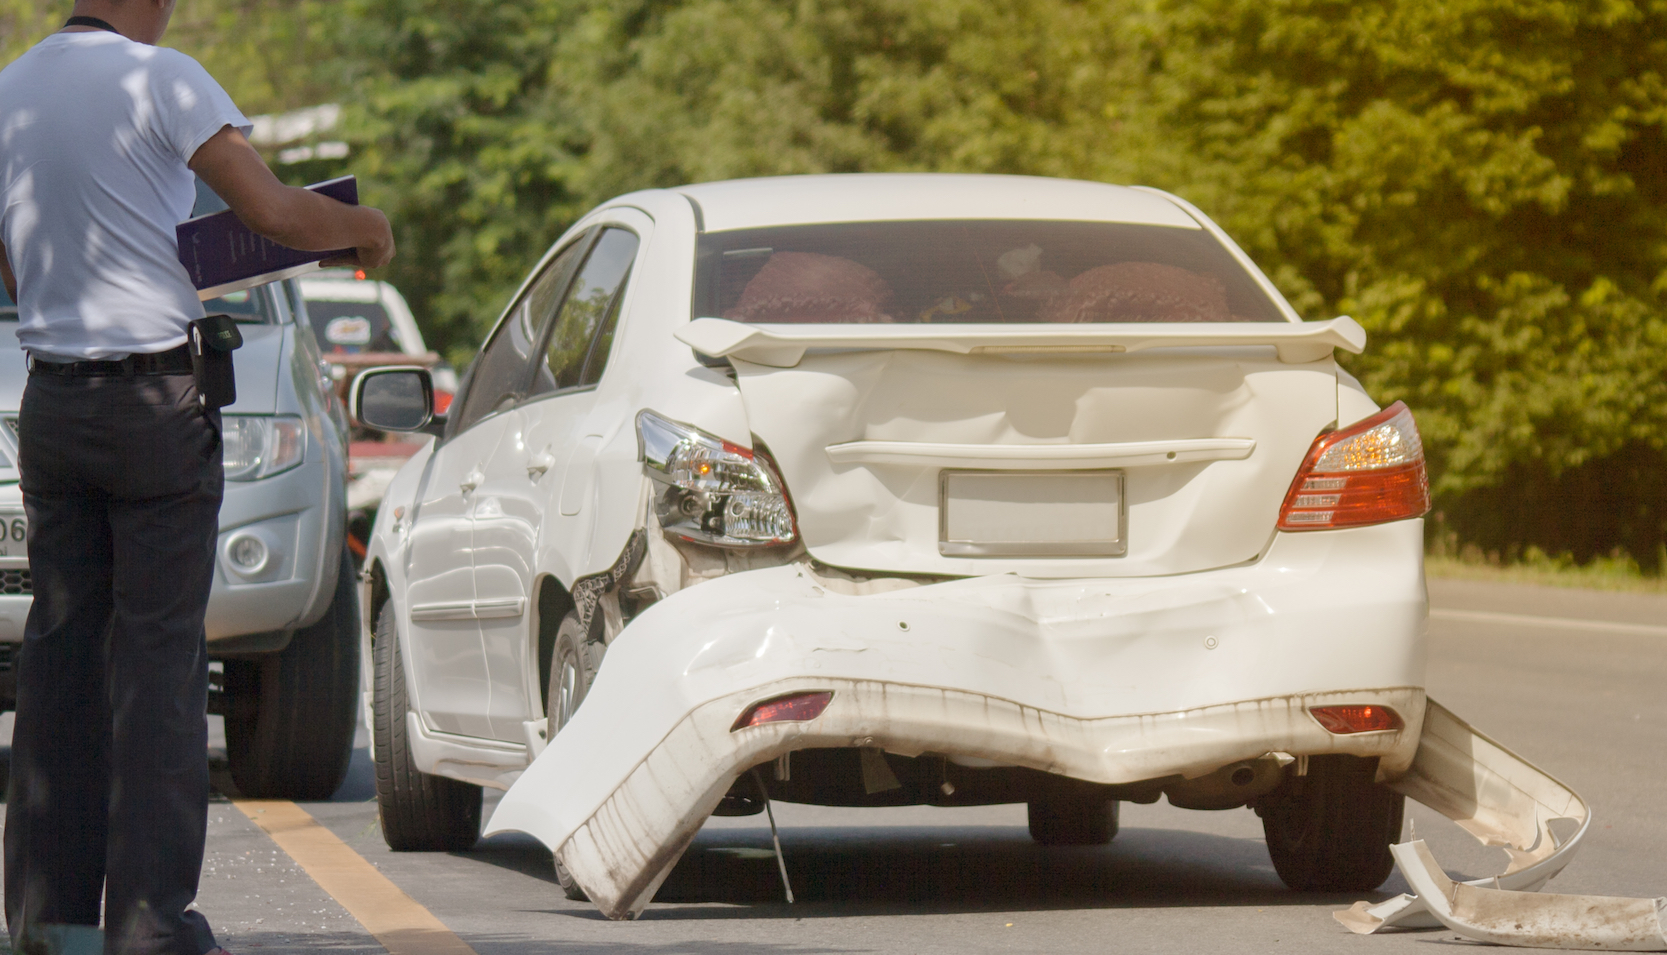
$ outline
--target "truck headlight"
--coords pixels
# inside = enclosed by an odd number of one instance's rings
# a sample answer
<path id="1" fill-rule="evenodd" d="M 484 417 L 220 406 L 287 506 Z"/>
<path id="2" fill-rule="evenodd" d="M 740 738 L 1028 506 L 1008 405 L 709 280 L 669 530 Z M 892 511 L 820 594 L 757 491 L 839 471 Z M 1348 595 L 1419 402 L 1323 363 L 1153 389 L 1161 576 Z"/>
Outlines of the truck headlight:
<path id="1" fill-rule="evenodd" d="M 301 419 L 293 416 L 225 415 L 223 419 L 223 461 L 226 480 L 249 481 L 271 476 L 301 464 L 305 446 L 305 428 Z"/>

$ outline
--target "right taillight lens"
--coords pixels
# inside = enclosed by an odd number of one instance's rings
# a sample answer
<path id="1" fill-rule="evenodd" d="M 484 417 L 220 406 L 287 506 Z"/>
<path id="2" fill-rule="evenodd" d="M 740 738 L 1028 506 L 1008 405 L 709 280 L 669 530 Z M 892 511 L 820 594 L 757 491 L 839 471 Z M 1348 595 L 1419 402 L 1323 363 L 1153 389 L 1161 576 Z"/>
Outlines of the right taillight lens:
<path id="1" fill-rule="evenodd" d="M 1428 479 L 1421 440 L 1411 412 L 1400 401 L 1382 411 L 1344 429 L 1317 437 L 1285 498 L 1278 523 L 1280 530 L 1297 531 L 1352 527 L 1419 517 L 1430 511 Z"/>

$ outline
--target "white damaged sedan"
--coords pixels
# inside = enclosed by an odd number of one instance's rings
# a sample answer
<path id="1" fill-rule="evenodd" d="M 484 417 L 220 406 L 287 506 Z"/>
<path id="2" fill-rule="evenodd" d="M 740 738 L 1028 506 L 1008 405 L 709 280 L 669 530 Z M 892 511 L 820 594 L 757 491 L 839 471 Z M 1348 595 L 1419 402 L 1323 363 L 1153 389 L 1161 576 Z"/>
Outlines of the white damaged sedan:
<path id="1" fill-rule="evenodd" d="M 530 832 L 554 851 L 563 888 L 618 919 L 639 915 L 708 815 L 758 812 L 771 800 L 840 806 L 1028 804 L 1031 834 L 1046 845 L 1102 844 L 1115 836 L 1119 800 L 1202 809 L 1255 808 L 1280 877 L 1297 890 L 1369 891 L 1388 877 L 1407 792 L 1461 819 L 1488 815 L 1489 838 L 1522 848 L 1515 872 L 1554 855 L 1542 823 L 1584 805 L 1520 817 L 1474 796 L 1488 774 L 1473 759 L 1425 759 L 1438 707 L 1426 701 L 1422 544 L 1428 489 L 1419 431 L 1404 405 L 1379 408 L 1333 356 L 1366 345 L 1355 321 L 1304 322 L 1247 256 L 1197 208 L 1156 190 L 994 175 L 847 175 L 723 182 L 623 195 L 585 216 L 539 262 L 475 360 L 448 417 L 435 420 L 426 371 L 377 368 L 354 383 L 355 415 L 376 427 L 436 434 L 389 486 L 366 559 L 366 647 L 383 831 L 394 849 L 464 849 L 480 832 L 481 785 L 508 789 L 486 829 Z M 1445 716 L 1447 747 L 1478 749 L 1468 727 Z"/>

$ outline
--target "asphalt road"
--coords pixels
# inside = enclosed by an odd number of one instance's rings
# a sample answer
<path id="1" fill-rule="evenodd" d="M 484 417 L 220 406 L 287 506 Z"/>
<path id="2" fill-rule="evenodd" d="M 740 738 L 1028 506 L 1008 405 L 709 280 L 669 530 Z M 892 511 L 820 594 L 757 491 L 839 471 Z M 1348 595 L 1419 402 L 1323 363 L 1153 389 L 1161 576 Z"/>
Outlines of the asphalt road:
<path id="1" fill-rule="evenodd" d="M 397 854 L 387 851 L 377 827 L 371 768 L 361 748 L 347 783 L 332 801 L 302 806 L 481 955 L 516 955 L 532 951 L 754 955 L 807 952 L 1168 952 L 1227 951 L 1426 953 L 1467 943 L 1442 930 L 1353 937 L 1330 917 L 1354 898 L 1290 893 L 1277 879 L 1263 846 L 1259 820 L 1248 810 L 1207 813 L 1126 804 L 1119 837 L 1104 849 L 1042 849 L 1028 839 L 1023 808 L 846 810 L 777 805 L 797 905 L 784 904 L 763 817 L 712 820 L 639 922 L 609 923 L 586 904 L 565 901 L 554 882 L 549 853 L 528 838 L 496 836 L 461 854 Z M 1433 698 L 1578 790 L 1594 808 L 1594 827 L 1577 861 L 1551 886 L 1555 891 L 1652 897 L 1667 893 L 1667 824 L 1659 795 L 1667 776 L 1667 598 L 1433 581 L 1429 689 Z M 215 797 L 200 905 L 234 954 L 328 950 L 381 955 L 375 939 L 231 802 Z M 1445 819 L 1409 802 L 1408 824 L 1453 874 L 1473 879 L 1502 869 L 1503 853 L 1480 847 Z M 1396 875 L 1374 899 L 1405 890 Z M 1609 622 L 1608 629 L 1568 621 Z"/>

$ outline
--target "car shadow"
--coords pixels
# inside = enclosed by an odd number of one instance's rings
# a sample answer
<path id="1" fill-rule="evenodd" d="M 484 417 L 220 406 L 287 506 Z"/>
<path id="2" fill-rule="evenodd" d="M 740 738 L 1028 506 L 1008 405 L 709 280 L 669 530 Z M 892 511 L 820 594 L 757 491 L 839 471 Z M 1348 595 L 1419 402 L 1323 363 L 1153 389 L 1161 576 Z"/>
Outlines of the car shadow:
<path id="1" fill-rule="evenodd" d="M 759 826 L 716 826 L 701 831 L 659 890 L 644 919 L 814 918 L 888 914 L 952 914 L 1000 911 L 1190 907 L 1348 906 L 1363 896 L 1290 892 L 1279 880 L 1262 840 L 1178 829 L 1126 826 L 1109 846 L 1047 847 L 1036 844 L 1022 825 L 788 826 L 781 830 L 783 852 L 796 903 L 787 905 L 768 829 L 759 816 Z M 449 855 L 555 885 L 551 853 L 531 835 L 506 833 L 482 839 L 473 849 Z M 375 798 L 374 769 L 367 747 L 355 748 L 346 780 L 330 802 L 362 802 Z M 588 919 L 604 918 L 591 905 L 579 903 L 548 909 L 551 914 Z M 217 792 L 236 794 L 222 757 L 211 762 Z M 1364 895 L 1376 902 L 1406 889 L 1396 874 L 1380 891 Z"/>
<path id="2" fill-rule="evenodd" d="M 1335 904 L 1343 908 L 1361 897 L 1289 892 L 1278 879 L 1261 841 L 1170 829 L 1125 828 L 1111 845 L 1100 847 L 1042 847 L 1033 842 L 1024 828 L 999 826 L 793 828 L 782 831 L 783 851 L 796 902 L 788 906 L 767 829 L 711 829 L 701 832 L 661 888 L 643 918 L 718 919 L 837 917 L 889 914 L 953 914 L 998 911 Z M 530 837 L 509 833 L 483 840 L 474 850 L 456 855 L 554 882 L 549 851 Z M 602 919 L 589 905 L 552 909 L 552 914 Z M 1377 892 L 1371 898 L 1387 898 L 1393 892 Z"/>

